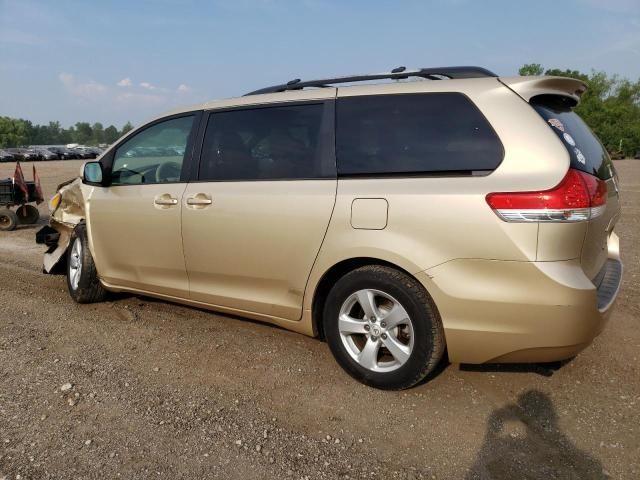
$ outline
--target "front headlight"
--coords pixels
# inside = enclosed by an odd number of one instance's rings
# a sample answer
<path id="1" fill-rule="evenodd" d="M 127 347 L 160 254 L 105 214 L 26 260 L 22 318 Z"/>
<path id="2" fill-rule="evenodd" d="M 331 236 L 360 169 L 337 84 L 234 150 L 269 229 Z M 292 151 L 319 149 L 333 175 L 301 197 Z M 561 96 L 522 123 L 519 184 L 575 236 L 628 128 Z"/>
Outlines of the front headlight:
<path id="1" fill-rule="evenodd" d="M 52 215 L 60 204 L 62 196 L 58 191 L 50 200 L 49 203 L 49 208 Z"/>

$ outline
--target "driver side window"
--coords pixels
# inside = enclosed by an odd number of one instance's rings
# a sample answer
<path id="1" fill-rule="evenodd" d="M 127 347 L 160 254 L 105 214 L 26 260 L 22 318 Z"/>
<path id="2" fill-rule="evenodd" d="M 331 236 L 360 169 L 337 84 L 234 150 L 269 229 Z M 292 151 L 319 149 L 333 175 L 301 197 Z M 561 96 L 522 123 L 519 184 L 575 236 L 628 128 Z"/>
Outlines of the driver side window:
<path id="1" fill-rule="evenodd" d="M 143 130 L 136 134 L 117 148 L 114 157 L 112 169 L 112 185 L 130 185 L 179 182 L 184 158 L 195 115 L 190 115 L 163 121 Z"/>

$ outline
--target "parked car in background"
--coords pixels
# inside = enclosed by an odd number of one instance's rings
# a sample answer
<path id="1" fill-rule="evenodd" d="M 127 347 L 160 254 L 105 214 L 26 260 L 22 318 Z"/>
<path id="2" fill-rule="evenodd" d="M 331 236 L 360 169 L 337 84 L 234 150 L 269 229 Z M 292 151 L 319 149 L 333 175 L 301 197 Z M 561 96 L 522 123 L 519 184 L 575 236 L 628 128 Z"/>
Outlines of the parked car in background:
<path id="1" fill-rule="evenodd" d="M 29 147 L 25 148 L 23 153 L 24 153 L 27 159 L 30 160 L 37 161 L 44 160 L 44 155 L 39 151 L 33 148 Z"/>
<path id="2" fill-rule="evenodd" d="M 78 155 L 78 158 L 85 159 L 92 159 L 96 158 L 96 154 L 87 147 L 82 146 L 78 146 L 71 149 Z"/>
<path id="3" fill-rule="evenodd" d="M 77 153 L 71 150 L 66 147 L 58 146 L 47 147 L 47 149 L 52 152 L 57 154 L 61 160 L 77 159 L 79 157 Z"/>
<path id="4" fill-rule="evenodd" d="M 6 151 L 14 155 L 15 159 L 21 161 L 36 161 L 41 159 L 40 155 L 32 149 L 22 148 L 10 148 Z"/>
<path id="5" fill-rule="evenodd" d="M 5 150 L 0 150 L 0 162 L 10 162 L 15 160 L 15 156 L 11 153 Z"/>
<path id="6" fill-rule="evenodd" d="M 89 148 L 95 155 L 94 159 L 101 155 L 104 151 L 104 149 L 99 147 L 89 147 Z"/>
<path id="7" fill-rule="evenodd" d="M 53 152 L 47 148 L 39 147 L 33 147 L 33 148 L 42 158 L 42 160 L 50 161 L 51 160 L 56 160 L 60 159 L 59 155 L 57 153 Z"/>
<path id="8" fill-rule="evenodd" d="M 19 161 L 25 160 L 24 159 L 24 157 L 21 152 L 20 149 L 16 148 L 7 148 L 5 151 L 13 156 L 14 160 Z"/>

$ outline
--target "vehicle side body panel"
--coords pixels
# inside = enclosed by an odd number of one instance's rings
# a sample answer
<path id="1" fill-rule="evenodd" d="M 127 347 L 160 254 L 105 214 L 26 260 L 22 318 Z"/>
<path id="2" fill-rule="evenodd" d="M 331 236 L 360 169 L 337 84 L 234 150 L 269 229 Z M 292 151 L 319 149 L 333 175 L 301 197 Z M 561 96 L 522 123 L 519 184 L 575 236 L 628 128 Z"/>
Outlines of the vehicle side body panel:
<path id="1" fill-rule="evenodd" d="M 232 182 L 200 182 L 189 184 L 183 199 L 182 227 L 186 265 L 189 273 L 190 298 L 195 301 L 299 321 L 302 313 L 302 302 L 308 277 L 323 240 L 335 201 L 336 179 L 321 180 Z M 205 207 L 192 207 L 185 201 L 197 195 L 212 199 L 212 204 Z"/>
<path id="2" fill-rule="evenodd" d="M 410 82 L 398 85 L 383 85 L 339 88 L 338 98 L 351 95 L 400 94 L 455 90 L 467 95 L 487 118 L 503 143 L 505 151 L 503 161 L 494 172 L 483 176 L 427 176 L 415 178 L 375 178 L 339 179 L 336 207 L 326 239 L 311 277 L 305 298 L 305 308 L 310 309 L 316 284 L 331 266 L 352 256 L 377 258 L 399 266 L 413 274 L 457 258 L 475 258 L 520 261 L 536 261 L 538 224 L 503 223 L 488 206 L 483 198 L 492 191 L 538 190 L 551 188 L 563 178 L 570 162 L 567 153 L 535 111 L 495 79 L 476 79 L 441 82 Z M 385 198 L 388 203 L 388 222 L 385 229 L 377 231 L 352 229 L 350 218 L 350 205 L 357 198 Z M 508 115 L 519 117 L 516 125 Z M 579 248 L 570 256 L 579 257 Z"/>
<path id="3" fill-rule="evenodd" d="M 613 229 L 620 210 L 615 179 L 607 180 L 609 196 L 605 214 L 589 222 L 563 223 L 513 223 L 502 221 L 484 200 L 490 192 L 548 191 L 560 183 L 570 167 L 570 154 L 547 123 L 527 102 L 538 94 L 562 94 L 577 100 L 584 89 L 581 82 L 559 78 L 518 78 L 422 81 L 296 91 L 250 96 L 198 106 L 206 111 L 242 106 L 289 102 L 373 95 L 404 95 L 435 92 L 458 92 L 468 97 L 492 125 L 504 148 L 502 163 L 492 172 L 476 172 L 472 175 L 426 175 L 248 182 L 197 182 L 197 158 L 190 167 L 191 177 L 180 183 L 159 186 L 95 188 L 83 186 L 91 247 L 102 283 L 110 290 L 137 292 L 177 302 L 237 314 L 310 335 L 318 334 L 318 317 L 313 310 L 318 287 L 328 271 L 341 262 L 356 258 L 394 265 L 414 276 L 431 295 L 442 318 L 450 361 L 468 363 L 555 360 L 570 357 L 588 345 L 604 326 L 613 302 L 601 308 L 597 280 L 609 260 L 619 262 L 618 241 Z M 180 201 L 169 213 L 153 206 L 154 196 L 168 191 Z M 211 199 L 211 206 L 196 209 L 186 201 L 198 195 Z M 63 223 L 53 216 L 62 230 L 72 228 L 73 222 Z"/>
<path id="4" fill-rule="evenodd" d="M 188 296 L 189 288 L 182 245 L 181 220 L 182 204 L 178 201 L 177 205 L 155 205 L 154 200 L 161 196 L 169 196 L 180 200 L 187 185 L 183 183 L 170 184 L 113 186 L 108 188 L 94 187 L 87 200 L 87 224 L 91 248 L 101 280 L 109 284 L 179 296 Z"/>

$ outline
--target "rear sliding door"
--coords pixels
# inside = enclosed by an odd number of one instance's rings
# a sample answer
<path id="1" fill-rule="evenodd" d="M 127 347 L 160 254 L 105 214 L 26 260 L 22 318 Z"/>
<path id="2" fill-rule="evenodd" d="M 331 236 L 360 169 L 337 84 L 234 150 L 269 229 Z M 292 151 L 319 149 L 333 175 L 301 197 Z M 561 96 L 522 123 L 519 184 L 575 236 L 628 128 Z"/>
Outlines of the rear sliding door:
<path id="1" fill-rule="evenodd" d="M 294 320 L 301 318 L 303 295 L 308 277 L 323 240 L 335 201 L 336 183 L 333 125 L 334 101 L 319 101 L 233 109 L 211 112 L 206 120 L 197 179 L 188 185 L 183 198 L 182 225 L 183 242 L 191 299 L 213 305 Z"/>

